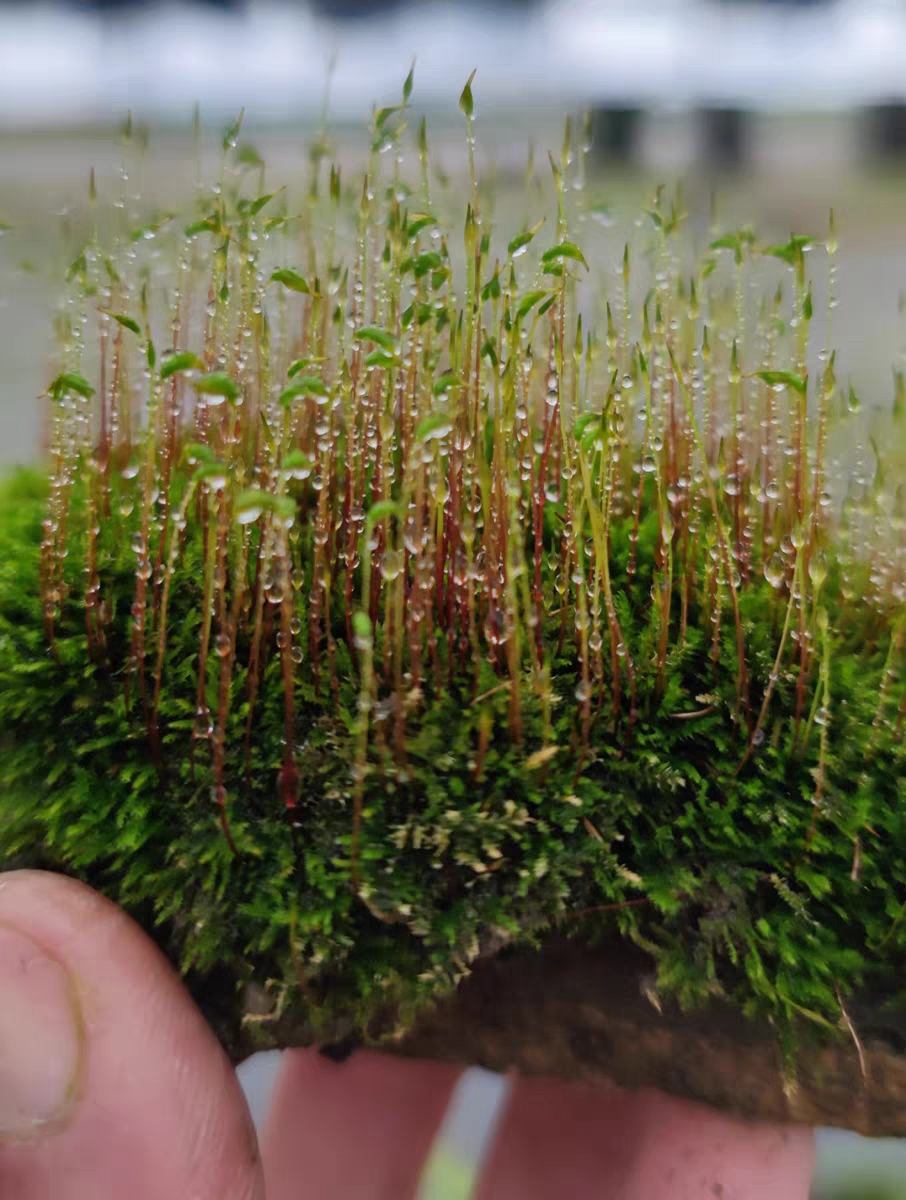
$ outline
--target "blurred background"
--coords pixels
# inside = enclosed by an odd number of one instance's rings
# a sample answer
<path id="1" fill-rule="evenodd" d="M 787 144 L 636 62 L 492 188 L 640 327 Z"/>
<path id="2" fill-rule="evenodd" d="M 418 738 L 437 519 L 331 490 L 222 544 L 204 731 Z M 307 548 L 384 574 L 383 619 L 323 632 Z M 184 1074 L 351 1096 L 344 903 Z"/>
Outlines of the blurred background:
<path id="1" fill-rule="evenodd" d="M 47 383 L 49 334 L 67 232 L 86 220 L 88 168 L 95 168 L 99 190 L 119 175 L 121 148 L 114 133 L 129 111 L 153 133 L 137 186 L 150 212 L 190 200 L 196 172 L 192 127 L 196 104 L 208 136 L 201 153 L 216 162 L 219 130 L 245 108 L 245 132 L 281 183 L 305 175 L 308 143 L 321 127 L 326 109 L 341 160 L 363 147 L 371 105 L 394 102 L 414 56 L 417 60 L 414 108 L 428 116 L 434 153 L 450 171 L 462 170 L 464 146 L 456 98 L 473 67 L 479 152 L 485 167 L 520 188 L 529 147 L 558 148 L 566 112 L 589 111 L 593 136 L 591 188 L 614 221 L 633 219 L 640 200 L 658 182 L 684 178 L 702 205 L 715 188 L 727 220 L 752 222 L 767 234 L 825 231 L 831 205 L 840 231 L 838 361 L 867 405 L 886 406 L 891 396 L 891 366 L 904 366 L 903 292 L 906 277 L 906 0 L 364 0 L 201 0 L 185 3 L 132 0 L 0 0 L 0 466 L 33 457 L 39 436 L 36 397 Z M 467 1076 L 449 1116 L 423 1190 L 423 1200 L 466 1200 L 506 1086 L 475 1071 Z M 906 1196 L 906 1154 L 902 1145 L 821 1132 L 814 1200 L 903 1200 Z M 256 1111 L 264 1113 L 275 1062 L 268 1056 L 242 1069 Z"/>
<path id="2" fill-rule="evenodd" d="M 628 219 L 656 183 L 686 178 L 693 203 L 707 215 L 708 193 L 716 186 L 724 221 L 753 222 L 764 235 L 784 241 L 791 231 L 822 234 L 833 204 L 843 245 L 839 263 L 838 373 L 848 374 L 864 405 L 889 403 L 892 365 L 906 344 L 900 298 L 906 276 L 906 218 L 901 197 L 906 143 L 906 0 L 270 0 L 40 0 L 0 0 L 0 228 L 13 227 L 0 241 L 0 355 L 6 387 L 29 400 L 41 390 L 53 293 L 45 269 L 59 228 L 84 222 L 88 166 L 95 167 L 100 189 L 117 178 L 122 149 L 114 133 L 128 111 L 154 132 L 137 189 L 149 211 L 178 207 L 191 197 L 195 168 L 191 115 L 198 104 L 212 164 L 216 160 L 219 131 L 244 107 L 244 132 L 282 183 L 305 175 L 308 142 L 320 127 L 326 102 L 340 160 L 362 147 L 371 106 L 394 102 L 414 56 L 417 60 L 413 129 L 421 112 L 428 116 L 433 156 L 454 173 L 464 162 L 463 133 L 456 100 L 468 73 L 476 67 L 477 134 L 484 165 L 521 189 L 529 144 L 543 164 L 548 147 L 559 147 L 564 113 L 588 110 L 592 118 L 595 199 Z M 0 403 L 0 464 L 30 456 L 36 433 L 27 408 Z"/>

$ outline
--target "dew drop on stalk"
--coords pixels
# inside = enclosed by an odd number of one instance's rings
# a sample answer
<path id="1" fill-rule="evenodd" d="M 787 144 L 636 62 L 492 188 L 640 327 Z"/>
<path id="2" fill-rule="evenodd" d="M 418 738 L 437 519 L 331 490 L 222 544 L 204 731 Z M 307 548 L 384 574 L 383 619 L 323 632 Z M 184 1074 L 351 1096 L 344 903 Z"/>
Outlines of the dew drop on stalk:
<path id="1" fill-rule="evenodd" d="M 781 587 L 784 581 L 786 573 L 786 565 L 781 555 L 775 554 L 764 564 L 764 574 L 767 581 L 771 587 L 777 589 Z"/>
<path id="2" fill-rule="evenodd" d="M 452 432 L 453 426 L 452 422 L 444 422 L 436 425 L 425 433 L 423 439 L 425 442 L 442 440 Z"/>
<path id="3" fill-rule="evenodd" d="M 210 737 L 213 731 L 213 724 L 210 713 L 203 705 L 196 710 L 193 726 L 193 734 L 195 738 L 200 738 L 205 739 Z"/>
<path id="4" fill-rule="evenodd" d="M 228 635 L 224 633 L 219 633 L 216 637 L 214 643 L 215 652 L 219 657 L 223 658 L 227 657 L 230 651 L 230 639 Z"/>

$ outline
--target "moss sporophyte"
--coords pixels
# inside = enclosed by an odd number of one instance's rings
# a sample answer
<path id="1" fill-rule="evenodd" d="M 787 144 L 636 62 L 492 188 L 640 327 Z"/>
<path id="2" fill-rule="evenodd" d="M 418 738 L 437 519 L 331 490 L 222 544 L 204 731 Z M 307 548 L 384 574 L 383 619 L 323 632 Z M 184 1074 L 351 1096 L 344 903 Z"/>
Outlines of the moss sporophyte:
<path id="1" fill-rule="evenodd" d="M 587 194 L 585 125 L 570 125 L 546 182 L 519 203 L 551 202 L 519 226 L 477 175 L 471 84 L 462 95 L 470 158 L 463 197 L 434 170 L 423 124 L 408 149 L 409 80 L 401 103 L 375 112 L 363 174 L 348 180 L 319 138 L 302 198 L 269 184 L 260 157 L 227 132 L 218 181 L 188 216 L 128 224 L 129 200 L 92 198 L 92 229 L 64 279 L 54 380 L 47 390 L 47 465 L 5 482 L 0 517 L 0 849 L 5 862 L 43 865 L 84 878 L 139 916 L 199 990 L 213 977 L 266 989 L 275 1009 L 300 1006 L 312 1028 L 366 1029 L 382 1013 L 403 1024 L 493 949 L 543 941 L 554 926 L 587 941 L 614 928 L 654 956 L 657 994 L 689 1006 L 717 995 L 786 1029 L 847 1030 L 846 1001 L 860 987 L 894 998 L 906 947 L 906 815 L 898 785 L 906 766 L 906 554 L 904 492 L 862 440 L 866 425 L 815 332 L 811 272 L 824 272 L 833 310 L 835 235 L 765 245 L 748 229 L 696 239 L 678 201 L 660 189 L 617 253 Z"/>

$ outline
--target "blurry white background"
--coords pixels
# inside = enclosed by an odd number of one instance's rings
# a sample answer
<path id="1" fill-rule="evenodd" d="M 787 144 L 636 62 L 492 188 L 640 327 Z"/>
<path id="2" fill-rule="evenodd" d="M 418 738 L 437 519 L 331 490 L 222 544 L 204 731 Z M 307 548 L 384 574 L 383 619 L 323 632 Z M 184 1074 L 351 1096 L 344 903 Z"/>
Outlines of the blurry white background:
<path id="1" fill-rule="evenodd" d="M 197 100 L 212 117 L 222 117 L 244 106 L 251 118 L 285 122 L 316 114 L 323 98 L 325 65 L 337 54 L 332 108 L 340 116 L 353 116 L 396 90 L 414 55 L 419 58 L 421 103 L 445 103 L 474 66 L 481 72 L 484 104 L 533 105 L 546 101 L 692 108 L 705 104 L 773 111 L 784 108 L 838 111 L 854 106 L 906 100 L 906 6 L 899 0 L 811 0 L 738 3 L 731 0 L 503 0 L 497 4 L 427 0 L 404 3 L 275 3 L 271 0 L 236 3 L 127 5 L 105 0 L 98 6 L 8 0 L 0 5 L 0 121 L 9 128 L 101 121 L 128 108 L 147 117 L 183 120 Z"/>

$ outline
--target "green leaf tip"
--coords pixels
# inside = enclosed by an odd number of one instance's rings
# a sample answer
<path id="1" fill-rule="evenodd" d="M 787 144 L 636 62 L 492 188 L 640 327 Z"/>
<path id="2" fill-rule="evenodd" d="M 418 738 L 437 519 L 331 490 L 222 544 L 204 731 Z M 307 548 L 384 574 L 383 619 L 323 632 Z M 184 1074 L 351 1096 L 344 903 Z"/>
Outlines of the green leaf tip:
<path id="1" fill-rule="evenodd" d="M 238 384 L 226 373 L 222 371 L 214 371 L 192 381 L 193 387 L 200 395 L 221 397 L 232 403 L 238 399 L 240 392 Z"/>
<path id="2" fill-rule="evenodd" d="M 807 377 L 788 370 L 766 370 L 757 372 L 756 376 L 772 387 L 788 387 L 801 396 L 805 397 L 807 389 Z"/>
<path id="3" fill-rule="evenodd" d="M 163 358 L 160 369 L 160 378 L 165 380 L 178 373 L 191 370 L 195 371 L 204 369 L 204 363 L 197 355 L 189 351 L 178 351 L 170 353 Z"/>
<path id="4" fill-rule="evenodd" d="M 459 101 L 459 107 L 469 121 L 472 119 L 474 111 L 474 103 L 472 89 L 472 84 L 477 72 L 477 67 L 471 73 L 462 91 Z"/>
<path id="5" fill-rule="evenodd" d="M 83 375 L 73 372 L 64 372 L 57 376 L 48 388 L 48 394 L 59 400 L 67 393 L 73 392 L 89 400 L 96 392 Z"/>
<path id="6" fill-rule="evenodd" d="M 280 283 L 288 289 L 300 293 L 310 295 L 312 290 L 305 278 L 298 272 L 290 268 L 280 268 L 273 271 L 270 277 L 271 282 Z"/>

